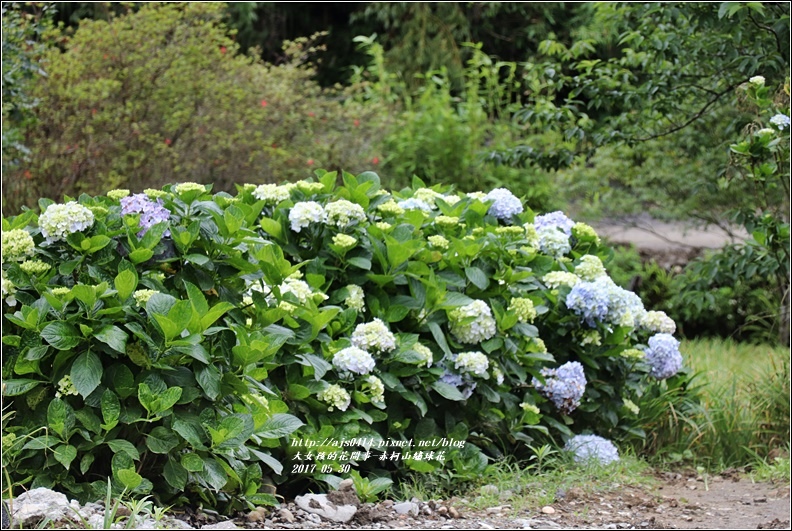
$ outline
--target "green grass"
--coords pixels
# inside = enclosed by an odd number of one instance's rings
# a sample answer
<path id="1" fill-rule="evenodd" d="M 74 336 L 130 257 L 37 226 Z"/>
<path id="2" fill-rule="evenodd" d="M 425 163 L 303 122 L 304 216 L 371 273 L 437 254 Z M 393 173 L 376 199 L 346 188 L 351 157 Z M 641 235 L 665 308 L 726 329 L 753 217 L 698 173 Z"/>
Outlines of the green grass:
<path id="1" fill-rule="evenodd" d="M 679 443 L 686 445 L 696 464 L 712 469 L 744 466 L 760 468 L 764 465 L 773 465 L 774 454 L 787 452 L 790 433 L 790 351 L 784 347 L 738 343 L 729 340 L 709 339 L 684 341 L 680 348 L 687 365 L 697 373 L 702 408 L 692 417 L 697 429 L 689 430 Z"/>

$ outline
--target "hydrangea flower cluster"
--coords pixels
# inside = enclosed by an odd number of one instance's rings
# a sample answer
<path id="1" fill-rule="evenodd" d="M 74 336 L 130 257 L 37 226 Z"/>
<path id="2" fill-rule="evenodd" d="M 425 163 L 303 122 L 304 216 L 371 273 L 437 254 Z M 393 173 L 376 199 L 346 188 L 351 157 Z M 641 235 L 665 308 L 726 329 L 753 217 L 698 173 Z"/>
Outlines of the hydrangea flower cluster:
<path id="1" fill-rule="evenodd" d="M 444 197 L 440 193 L 435 191 L 428 188 L 417 188 L 413 194 L 413 198 L 417 200 L 421 201 L 432 207 L 436 206 L 435 199 Z"/>
<path id="2" fill-rule="evenodd" d="M 591 255 L 585 255 L 580 258 L 579 263 L 575 268 L 575 274 L 585 281 L 592 281 L 600 277 L 606 276 L 606 270 L 602 262 L 597 256 Z"/>
<path id="3" fill-rule="evenodd" d="M 267 204 L 277 204 L 290 198 L 291 187 L 283 185 L 269 184 L 263 184 L 258 186 L 253 190 L 252 195 L 258 199 L 263 201 Z"/>
<path id="4" fill-rule="evenodd" d="M 601 239 L 593 228 L 587 224 L 580 222 L 573 224 L 572 233 L 573 237 L 580 241 L 591 241 L 598 245 L 601 243 Z"/>
<path id="5" fill-rule="evenodd" d="M 106 194 L 108 198 L 113 199 L 118 201 L 123 198 L 129 196 L 131 190 L 125 189 L 115 189 L 111 190 Z"/>
<path id="6" fill-rule="evenodd" d="M 555 406 L 564 413 L 569 414 L 577 408 L 584 393 L 587 382 L 582 365 L 578 362 L 568 362 L 555 369 L 544 368 L 539 372 L 545 379 L 545 384 L 541 383 L 537 378 L 532 378 L 532 383 L 540 393 L 552 401 Z"/>
<path id="7" fill-rule="evenodd" d="M 593 460 L 603 465 L 606 465 L 619 460 L 618 450 L 612 442 L 597 435 L 577 435 L 568 440 L 565 446 L 565 450 L 574 453 L 573 458 L 576 463 L 587 463 Z"/>
<path id="8" fill-rule="evenodd" d="M 643 316 L 640 322 L 641 327 L 651 332 L 673 334 L 676 330 L 676 324 L 665 312 L 659 311 L 648 311 Z"/>
<path id="9" fill-rule="evenodd" d="M 489 360 L 482 352 L 464 352 L 458 354 L 454 362 L 456 369 L 463 373 L 469 373 L 481 377 L 487 377 L 487 370 L 489 367 Z"/>
<path id="10" fill-rule="evenodd" d="M 138 290 L 133 293 L 133 297 L 137 305 L 141 307 L 145 307 L 150 298 L 160 291 L 147 289 L 141 289 L 143 290 Z"/>
<path id="11" fill-rule="evenodd" d="M 22 271 L 30 275 L 39 275 L 44 273 L 50 269 L 51 265 L 42 261 L 36 260 L 26 260 L 19 265 Z"/>
<path id="12" fill-rule="evenodd" d="M 456 387 L 462 395 L 464 399 L 468 399 L 476 389 L 477 383 L 462 375 L 449 371 L 448 367 L 444 367 L 444 372 L 438 380 L 442 382 Z"/>
<path id="13" fill-rule="evenodd" d="M 377 206 L 377 210 L 383 214 L 388 215 L 398 216 L 404 213 L 404 208 L 398 204 L 393 199 L 389 199 L 389 200 Z"/>
<path id="14" fill-rule="evenodd" d="M 343 228 L 355 222 L 362 222 L 366 220 L 366 215 L 362 206 L 347 200 L 342 199 L 330 203 L 325 207 L 326 223 L 341 228 Z"/>
<path id="15" fill-rule="evenodd" d="M 328 410 L 332 412 L 334 408 L 340 411 L 346 411 L 351 402 L 351 397 L 347 391 L 337 384 L 333 384 L 318 393 L 317 398 L 325 403 L 329 404 Z"/>
<path id="16" fill-rule="evenodd" d="M 365 380 L 364 387 L 368 387 L 371 401 L 376 405 L 384 406 L 384 396 L 385 388 L 383 382 L 377 377 L 373 375 L 369 375 Z"/>
<path id="17" fill-rule="evenodd" d="M 428 368 L 431 367 L 433 360 L 433 354 L 429 348 L 419 343 L 417 343 L 411 348 L 416 352 L 424 358 L 423 365 Z"/>
<path id="18" fill-rule="evenodd" d="M 364 310 L 365 306 L 363 289 L 357 285 L 352 284 L 345 287 L 348 294 L 344 302 L 346 306 L 360 312 Z"/>
<path id="19" fill-rule="evenodd" d="M 375 362 L 372 356 L 366 351 L 354 346 L 342 349 L 334 355 L 332 362 L 335 367 L 341 371 L 356 373 L 361 375 L 370 373 L 375 368 Z"/>
<path id="20" fill-rule="evenodd" d="M 540 414 L 540 410 L 536 405 L 524 402 L 523 402 L 518 405 L 523 409 L 523 410 L 527 412 L 536 414 Z"/>
<path id="21" fill-rule="evenodd" d="M 492 372 L 493 376 L 496 381 L 497 385 L 501 385 L 504 383 L 505 377 L 503 373 L 499 367 L 495 366 L 494 368 L 493 366 Z"/>
<path id="22" fill-rule="evenodd" d="M 357 325 L 351 337 L 352 344 L 356 347 L 366 350 L 375 350 L 381 352 L 387 352 L 396 348 L 396 339 L 381 319 L 375 318 L 372 322 Z"/>
<path id="23" fill-rule="evenodd" d="M 757 86 L 764 86 L 766 80 L 764 76 L 759 75 L 755 76 L 754 76 L 749 79 L 749 83 L 750 83 Z"/>
<path id="24" fill-rule="evenodd" d="M 205 186 L 194 182 L 184 182 L 178 184 L 174 187 L 174 191 L 178 194 L 197 191 L 203 192 L 207 191 Z"/>
<path id="25" fill-rule="evenodd" d="M 650 367 L 650 374 L 654 377 L 660 379 L 666 379 L 674 375 L 681 369 L 683 362 L 683 358 L 679 351 L 679 341 L 669 334 L 665 333 L 660 333 L 651 337 L 648 342 L 648 349 L 645 350 L 646 355 L 645 359 Z"/>
<path id="26" fill-rule="evenodd" d="M 770 123 L 782 130 L 790 126 L 790 117 L 784 114 L 779 113 L 770 118 Z"/>
<path id="27" fill-rule="evenodd" d="M 522 203 L 512 192 L 505 188 L 496 188 L 488 193 L 483 200 L 493 201 L 487 213 L 500 220 L 507 220 L 518 214 L 523 213 L 523 207 Z"/>
<path id="28" fill-rule="evenodd" d="M 357 243 L 357 239 L 352 236 L 341 233 L 334 235 L 332 242 L 344 250 L 348 250 L 354 248 Z"/>
<path id="29" fill-rule="evenodd" d="M 560 230 L 568 237 L 571 235 L 572 227 L 576 224 L 562 212 L 556 211 L 553 212 L 536 216 L 533 224 L 537 232 L 540 232 L 546 229 Z"/>
<path id="30" fill-rule="evenodd" d="M 325 221 L 325 212 L 323 208 L 318 202 L 311 201 L 299 202 L 292 207 L 289 214 L 289 219 L 292 231 L 300 233 L 303 228 L 307 228 L 312 223 L 319 223 Z"/>
<path id="31" fill-rule="evenodd" d="M 458 216 L 451 216 L 439 215 L 434 219 L 434 223 L 439 226 L 447 228 L 452 228 L 459 224 L 460 220 Z"/>
<path id="32" fill-rule="evenodd" d="M 533 322 L 533 321 L 537 315 L 532 299 L 515 297 L 511 301 L 507 310 L 507 311 L 515 314 L 518 318 L 518 322 L 525 323 Z"/>
<path id="33" fill-rule="evenodd" d="M 323 183 L 317 182 L 299 181 L 296 185 L 299 189 L 308 194 L 317 193 L 323 191 L 325 187 Z"/>
<path id="34" fill-rule="evenodd" d="M 467 305 L 453 310 L 449 312 L 450 330 L 457 340 L 463 343 L 476 344 L 493 337 L 496 332 L 496 322 L 492 315 L 490 308 L 484 301 L 476 300 Z M 468 318 L 474 318 L 472 322 L 468 322 Z"/>
<path id="35" fill-rule="evenodd" d="M 555 289 L 561 286 L 565 286 L 572 287 L 579 283 L 581 279 L 576 274 L 563 271 L 554 271 L 549 273 L 548 273 L 542 277 L 542 281 L 549 289 Z"/>
<path id="36" fill-rule="evenodd" d="M 450 241 L 441 235 L 432 235 L 427 238 L 430 245 L 435 248 L 444 250 L 448 249 Z"/>
<path id="37" fill-rule="evenodd" d="M 29 256 L 33 255 L 35 251 L 35 244 L 31 235 L 23 229 L 15 229 L 2 232 L 2 243 L 1 248 L 3 261 L 14 260 L 22 260 Z"/>
<path id="38" fill-rule="evenodd" d="M 58 390 L 55 394 L 56 398 L 60 398 L 65 395 L 78 395 L 79 393 L 74 384 L 72 380 L 70 375 L 66 374 L 58 383 Z"/>
<path id="39" fill-rule="evenodd" d="M 53 295 L 58 296 L 63 296 L 68 294 L 71 292 L 71 288 L 65 287 L 55 287 L 51 290 Z"/>
<path id="40" fill-rule="evenodd" d="M 571 246 L 568 235 L 555 228 L 548 227 L 546 228 L 537 229 L 540 250 L 544 253 L 559 258 L 567 254 L 571 251 Z"/>
<path id="41" fill-rule="evenodd" d="M 411 198 L 398 202 L 398 204 L 401 208 L 405 210 L 420 210 L 426 212 L 432 212 L 432 207 L 428 203 L 419 199 L 414 198 Z"/>
<path id="42" fill-rule="evenodd" d="M 283 283 L 279 287 L 281 294 L 291 293 L 296 297 L 301 305 L 306 305 L 309 299 L 313 299 L 314 295 L 319 295 L 322 300 L 326 300 L 328 296 L 321 293 L 314 293 L 309 285 L 304 281 L 297 278 L 290 277 L 285 279 Z M 287 301 L 280 301 L 279 307 L 291 313 L 297 308 Z"/>
<path id="43" fill-rule="evenodd" d="M 525 237 L 531 247 L 538 247 L 540 242 L 538 233 L 534 225 L 530 223 L 526 223 L 523 227 L 525 231 Z"/>
<path id="44" fill-rule="evenodd" d="M 38 223 L 43 236 L 48 244 L 65 239 L 70 234 L 82 231 L 93 226 L 94 220 L 94 216 L 91 210 L 81 205 L 75 201 L 71 201 L 65 204 L 52 204 L 40 215 Z"/>
<path id="45" fill-rule="evenodd" d="M 122 198 L 120 201 L 122 209 L 121 211 L 122 215 L 140 214 L 140 218 L 139 222 L 141 229 L 137 236 L 142 237 L 153 225 L 163 222 L 167 222 L 170 218 L 170 212 L 163 206 L 161 198 L 155 201 L 151 201 L 146 194 L 135 194 L 131 196 Z M 170 231 L 164 231 L 163 236 L 170 236 Z"/>
<path id="46" fill-rule="evenodd" d="M 581 316 L 590 327 L 595 327 L 599 323 L 607 322 L 614 325 L 634 327 L 641 322 L 645 313 L 642 301 L 637 295 L 618 286 L 607 275 L 590 282 L 580 282 L 573 287 L 565 301 L 568 308 L 575 313 Z"/>
<path id="47" fill-rule="evenodd" d="M 16 301 L 15 297 L 16 289 L 15 285 L 6 277 L 5 270 L 0 270 L 1 277 L 0 288 L 0 292 L 3 298 L 8 305 L 12 307 L 16 305 Z"/>

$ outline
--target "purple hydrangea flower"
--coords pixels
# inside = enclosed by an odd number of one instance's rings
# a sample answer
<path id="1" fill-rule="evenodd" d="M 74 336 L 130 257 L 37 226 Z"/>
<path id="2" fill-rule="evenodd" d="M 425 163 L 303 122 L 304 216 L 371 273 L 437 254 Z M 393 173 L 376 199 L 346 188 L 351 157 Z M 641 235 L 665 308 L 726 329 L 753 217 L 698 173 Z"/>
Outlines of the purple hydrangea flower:
<path id="1" fill-rule="evenodd" d="M 523 212 L 523 206 L 520 200 L 515 196 L 507 188 L 498 188 L 489 192 L 484 199 L 493 202 L 488 211 L 489 214 L 501 220 L 509 220 L 512 216 Z"/>
<path id="2" fill-rule="evenodd" d="M 580 405 L 580 400 L 584 394 L 586 383 L 587 383 L 582 365 L 578 362 L 568 362 L 555 369 L 541 369 L 540 374 L 545 377 L 545 384 L 541 383 L 537 378 L 533 378 L 532 383 L 541 394 L 551 400 L 558 409 L 564 413 L 569 414 Z"/>
<path id="3" fill-rule="evenodd" d="M 534 220 L 534 226 L 537 232 L 547 228 L 559 229 L 565 233 L 567 237 L 571 236 L 572 227 L 574 226 L 574 222 L 560 211 L 555 211 L 550 213 L 536 216 Z"/>
<path id="4" fill-rule="evenodd" d="M 150 200 L 146 194 L 141 193 L 126 197 L 120 199 L 120 203 L 122 208 L 121 215 L 140 214 L 140 219 L 139 223 L 142 230 L 136 235 L 140 238 L 155 224 L 169 221 L 170 215 L 170 211 L 163 206 L 161 198 L 155 202 Z M 163 234 L 165 236 L 170 236 L 170 231 L 166 230 Z"/>
<path id="5" fill-rule="evenodd" d="M 577 435 L 568 440 L 564 448 L 566 450 L 574 453 L 573 458 L 575 462 L 584 463 L 594 460 L 599 461 L 600 464 L 606 465 L 619 460 L 618 450 L 612 442 L 597 435 Z"/>
<path id="6" fill-rule="evenodd" d="M 596 327 L 596 324 L 603 321 L 607 317 L 609 309 L 609 298 L 608 291 L 604 289 L 601 282 L 595 281 L 591 282 L 579 282 L 573 286 L 565 301 L 567 308 L 582 317 L 591 328 Z"/>
<path id="7" fill-rule="evenodd" d="M 683 359 L 679 351 L 679 341 L 669 334 L 665 333 L 660 333 L 651 337 L 648 342 L 649 346 L 646 350 L 646 361 L 650 366 L 650 374 L 654 377 L 660 379 L 666 379 L 676 374 L 681 368 L 683 363 Z"/>

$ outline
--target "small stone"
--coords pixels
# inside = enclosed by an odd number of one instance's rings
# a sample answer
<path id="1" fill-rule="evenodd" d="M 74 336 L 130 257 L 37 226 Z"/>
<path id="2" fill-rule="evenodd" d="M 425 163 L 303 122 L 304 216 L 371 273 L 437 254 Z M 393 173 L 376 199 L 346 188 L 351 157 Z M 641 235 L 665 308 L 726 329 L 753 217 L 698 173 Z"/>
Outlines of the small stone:
<path id="1" fill-rule="evenodd" d="M 354 485 L 354 481 L 351 479 L 348 478 L 343 480 L 339 483 L 337 490 L 342 491 L 355 490 Z"/>
<path id="2" fill-rule="evenodd" d="M 279 515 L 282 520 L 288 522 L 288 523 L 292 523 L 295 521 L 295 517 L 293 513 L 289 510 L 284 508 L 280 510 Z"/>
<path id="3" fill-rule="evenodd" d="M 357 511 L 357 508 L 353 505 L 337 505 L 329 500 L 327 495 L 321 494 L 304 494 L 306 495 L 296 497 L 295 502 L 299 507 L 308 512 L 334 522 L 345 523 L 351 520 Z"/>
<path id="4" fill-rule="evenodd" d="M 554 508 L 550 506 L 544 506 L 546 507 L 542 507 L 541 512 L 544 514 L 555 514 L 555 512 L 556 512 Z"/>
<path id="5" fill-rule="evenodd" d="M 440 506 L 437 510 L 438 514 L 442 516 L 448 514 L 448 508 L 444 506 Z"/>
<path id="6" fill-rule="evenodd" d="M 459 519 L 461 516 L 460 512 L 455 508 L 453 507 L 449 507 L 448 510 L 448 515 L 455 519 Z"/>
<path id="7" fill-rule="evenodd" d="M 496 507 L 487 508 L 486 510 L 487 514 L 491 515 L 494 514 L 500 514 L 502 509 L 500 506 L 496 506 Z"/>
<path id="8" fill-rule="evenodd" d="M 417 503 L 411 502 L 404 502 L 393 505 L 393 509 L 396 513 L 401 515 L 408 514 L 415 516 L 419 515 L 419 507 Z"/>
<path id="9" fill-rule="evenodd" d="M 259 522 L 263 521 L 267 517 L 263 513 L 258 510 L 252 510 L 247 516 L 247 521 L 250 522 Z"/>
<path id="10" fill-rule="evenodd" d="M 216 530 L 231 530 L 240 529 L 233 523 L 235 522 L 231 520 L 227 520 L 222 522 L 217 523 L 203 526 L 201 529 Z"/>
<path id="11" fill-rule="evenodd" d="M 767 502 L 767 498 L 763 496 L 762 497 L 754 498 L 754 503 L 765 503 Z"/>
<path id="12" fill-rule="evenodd" d="M 496 495 L 500 492 L 497 486 L 490 484 L 486 484 L 488 485 L 485 485 L 480 488 L 480 492 L 482 496 Z"/>

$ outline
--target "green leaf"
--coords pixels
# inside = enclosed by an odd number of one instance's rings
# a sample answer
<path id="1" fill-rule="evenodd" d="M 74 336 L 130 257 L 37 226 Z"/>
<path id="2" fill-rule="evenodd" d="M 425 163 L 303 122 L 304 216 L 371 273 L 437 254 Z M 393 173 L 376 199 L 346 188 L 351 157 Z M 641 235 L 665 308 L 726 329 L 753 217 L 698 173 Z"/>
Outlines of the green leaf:
<path id="1" fill-rule="evenodd" d="M 93 286 L 89 286 L 84 284 L 78 284 L 72 288 L 71 292 L 74 298 L 84 303 L 86 307 L 90 309 L 93 308 L 96 302 L 96 291 Z"/>
<path id="2" fill-rule="evenodd" d="M 203 390 L 211 400 L 215 400 L 220 394 L 220 385 L 221 379 L 219 371 L 213 365 L 207 365 L 195 371 L 196 379 Z"/>
<path id="3" fill-rule="evenodd" d="M 458 307 L 465 306 L 470 304 L 475 300 L 459 292 L 450 291 L 446 293 L 445 297 L 443 300 L 443 307 Z"/>
<path id="4" fill-rule="evenodd" d="M 128 257 L 133 264 L 139 264 L 148 260 L 152 258 L 154 253 L 151 249 L 143 248 L 139 248 L 131 252 L 130 252 Z"/>
<path id="5" fill-rule="evenodd" d="M 101 361 L 97 355 L 90 351 L 86 351 L 75 359 L 71 368 L 71 378 L 74 385 L 77 390 L 84 398 L 91 394 L 98 386 L 101 381 L 103 370 Z"/>
<path id="6" fill-rule="evenodd" d="M 96 235 L 88 239 L 89 244 L 88 253 L 93 254 L 107 246 L 111 241 L 109 237 L 105 235 Z"/>
<path id="7" fill-rule="evenodd" d="M 201 319 L 201 325 L 204 330 L 208 328 L 218 319 L 224 314 L 234 308 L 233 304 L 226 302 L 219 302 L 208 311 Z"/>
<path id="8" fill-rule="evenodd" d="M 349 257 L 345 259 L 347 263 L 354 266 L 367 271 L 371 270 L 372 264 L 370 259 L 363 257 Z"/>
<path id="9" fill-rule="evenodd" d="M 115 277 L 114 282 L 115 289 L 117 290 L 120 301 L 126 301 L 136 289 L 138 282 L 138 278 L 135 270 L 126 269 L 119 272 L 119 274 Z"/>
<path id="10" fill-rule="evenodd" d="M 126 490 L 133 490 L 141 484 L 143 480 L 142 476 L 136 472 L 133 468 L 128 468 L 126 469 L 121 469 L 116 471 L 116 476 Z"/>
<path id="11" fill-rule="evenodd" d="M 204 461 L 205 469 L 203 475 L 203 477 L 208 484 L 213 488 L 218 491 L 224 487 L 228 481 L 228 477 L 223 467 L 216 459 L 209 457 L 203 459 Z"/>
<path id="12" fill-rule="evenodd" d="M 126 343 L 128 339 L 128 335 L 122 330 L 116 326 L 112 325 L 105 325 L 94 334 L 94 337 L 100 341 L 106 344 L 115 350 L 122 353 L 126 352 Z"/>
<path id="13" fill-rule="evenodd" d="M 65 322 L 57 321 L 49 324 L 41 331 L 41 335 L 50 345 L 59 350 L 68 350 L 72 349 L 82 341 L 82 337 L 75 327 Z"/>
<path id="14" fill-rule="evenodd" d="M 182 454 L 180 460 L 181 458 L 181 464 L 187 471 L 192 472 L 202 472 L 204 469 L 204 462 L 201 457 L 197 453 L 190 453 Z"/>
<path id="15" fill-rule="evenodd" d="M 263 230 L 272 236 L 277 240 L 281 240 L 283 235 L 282 233 L 283 231 L 282 227 L 280 223 L 270 218 L 262 217 L 260 221 L 260 225 Z"/>
<path id="16" fill-rule="evenodd" d="M 47 424 L 49 428 L 64 439 L 68 439 L 68 432 L 74 427 L 75 421 L 75 416 L 72 408 L 65 402 L 59 398 L 54 398 L 50 403 L 47 410 Z"/>
<path id="17" fill-rule="evenodd" d="M 485 290 L 489 285 L 489 280 L 487 276 L 484 271 L 479 268 L 474 266 L 469 267 L 465 268 L 465 273 L 468 279 L 477 287 L 482 290 Z"/>
<path id="18" fill-rule="evenodd" d="M 312 354 L 302 354 L 295 357 L 301 365 L 309 366 L 314 369 L 314 378 L 317 380 L 321 379 L 332 367 L 332 365 L 322 358 Z"/>
<path id="19" fill-rule="evenodd" d="M 150 414 L 154 414 L 159 404 L 159 402 L 147 383 L 140 383 L 138 386 L 138 399 L 140 403 Z"/>
<path id="20" fill-rule="evenodd" d="M 174 415 L 172 427 L 174 431 L 187 441 L 194 449 L 205 450 L 206 448 L 203 443 L 205 434 L 197 418 L 183 415 Z"/>
<path id="21" fill-rule="evenodd" d="M 150 432 L 146 438 L 146 445 L 149 450 L 157 454 L 166 454 L 169 452 L 179 444 L 178 438 L 168 429 L 162 426 L 157 426 Z"/>
<path id="22" fill-rule="evenodd" d="M 169 459 L 166 463 L 163 470 L 163 476 L 169 485 L 178 491 L 184 491 L 188 477 L 188 472 L 179 462 Z"/>
<path id="23" fill-rule="evenodd" d="M 74 446 L 66 444 L 57 446 L 53 450 L 53 454 L 56 460 L 64 466 L 68 470 L 72 461 L 76 458 L 77 454 L 77 450 Z"/>
<path id="24" fill-rule="evenodd" d="M 9 380 L 4 380 L 2 384 L 6 387 L 2 393 L 6 396 L 17 396 L 22 395 L 33 389 L 44 382 L 30 379 L 11 379 Z"/>
<path id="25" fill-rule="evenodd" d="M 436 342 L 446 355 L 451 356 L 451 351 L 446 340 L 445 335 L 437 322 L 429 322 L 428 326 Z"/>
<path id="26" fill-rule="evenodd" d="M 139 460 L 140 456 L 138 451 L 134 445 L 130 442 L 126 440 L 122 439 L 115 439 L 113 440 L 107 441 L 107 444 L 111 449 L 114 453 L 122 452 L 126 454 L 134 460 Z"/>
<path id="27" fill-rule="evenodd" d="M 256 450 L 253 448 L 249 448 L 250 452 L 274 471 L 276 475 L 280 475 L 283 470 L 283 465 L 276 459 L 267 453 Z"/>
<path id="28" fill-rule="evenodd" d="M 456 387 L 447 383 L 439 381 L 437 381 L 432 384 L 432 388 L 445 398 L 449 400 L 456 401 L 461 401 L 465 400 L 464 396 L 461 393 Z"/>
<path id="29" fill-rule="evenodd" d="M 276 439 L 288 435 L 292 433 L 305 424 L 302 421 L 293 415 L 283 413 L 279 413 L 274 415 L 263 424 L 260 429 L 256 431 L 256 435 L 262 438 Z"/>

